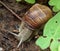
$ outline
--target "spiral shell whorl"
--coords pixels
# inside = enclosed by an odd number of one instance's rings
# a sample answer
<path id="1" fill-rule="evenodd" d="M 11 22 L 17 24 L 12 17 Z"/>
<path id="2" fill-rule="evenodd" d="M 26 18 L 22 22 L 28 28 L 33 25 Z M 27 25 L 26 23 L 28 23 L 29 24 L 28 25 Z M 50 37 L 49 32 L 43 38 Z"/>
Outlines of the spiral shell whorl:
<path id="1" fill-rule="evenodd" d="M 51 18 L 52 14 L 51 10 L 46 6 L 38 4 L 36 4 L 30 8 L 26 13 L 24 16 L 24 19 L 29 26 L 34 29 L 35 29 L 44 23 Z"/>

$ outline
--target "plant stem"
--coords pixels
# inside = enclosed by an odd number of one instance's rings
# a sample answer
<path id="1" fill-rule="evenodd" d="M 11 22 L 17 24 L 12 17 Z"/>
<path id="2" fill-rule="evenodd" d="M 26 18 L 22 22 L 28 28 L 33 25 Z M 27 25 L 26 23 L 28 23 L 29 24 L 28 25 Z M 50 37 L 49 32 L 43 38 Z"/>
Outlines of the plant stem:
<path id="1" fill-rule="evenodd" d="M 20 17 L 12 10 L 1 1 L 0 2 L 6 9 L 7 9 L 15 16 L 20 20 L 23 21 L 25 21 Z"/>

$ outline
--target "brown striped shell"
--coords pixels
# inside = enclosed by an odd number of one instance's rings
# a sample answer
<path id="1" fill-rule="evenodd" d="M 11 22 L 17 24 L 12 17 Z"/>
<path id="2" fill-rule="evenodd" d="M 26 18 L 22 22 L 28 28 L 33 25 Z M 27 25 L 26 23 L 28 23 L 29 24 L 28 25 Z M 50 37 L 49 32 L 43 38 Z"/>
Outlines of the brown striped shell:
<path id="1" fill-rule="evenodd" d="M 34 5 L 28 10 L 24 16 L 24 20 L 26 21 L 27 25 L 28 25 L 33 29 L 35 29 L 46 22 L 48 21 L 46 20 L 49 20 L 52 16 L 52 12 L 49 7 L 48 7 L 44 5 L 36 4 Z"/>

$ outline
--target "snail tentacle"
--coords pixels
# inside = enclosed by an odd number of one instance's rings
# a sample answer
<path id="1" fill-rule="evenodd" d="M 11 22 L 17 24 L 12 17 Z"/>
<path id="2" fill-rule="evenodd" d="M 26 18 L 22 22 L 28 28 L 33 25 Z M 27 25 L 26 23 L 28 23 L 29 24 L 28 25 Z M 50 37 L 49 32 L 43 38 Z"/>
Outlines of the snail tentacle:
<path id="1" fill-rule="evenodd" d="M 8 32 L 16 37 L 19 36 L 17 34 L 10 31 L 8 31 Z"/>
<path id="2" fill-rule="evenodd" d="M 21 40 L 23 40 L 22 37 L 17 46 L 18 49 L 19 47 L 23 41 Z"/>

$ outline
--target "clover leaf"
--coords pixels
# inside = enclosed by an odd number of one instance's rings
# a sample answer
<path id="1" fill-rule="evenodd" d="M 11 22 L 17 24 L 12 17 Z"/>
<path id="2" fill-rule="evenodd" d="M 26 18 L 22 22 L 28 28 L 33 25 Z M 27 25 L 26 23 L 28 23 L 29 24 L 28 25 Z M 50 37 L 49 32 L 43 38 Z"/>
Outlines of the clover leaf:
<path id="1" fill-rule="evenodd" d="M 22 0 L 17 0 L 15 1 L 20 2 Z"/>
<path id="2" fill-rule="evenodd" d="M 35 0 L 23 0 L 26 1 L 27 3 L 34 4 L 35 2 Z M 18 2 L 23 1 L 21 0 L 15 0 Z"/>
<path id="3" fill-rule="evenodd" d="M 59 42 L 55 40 L 51 43 L 50 47 L 51 51 L 59 51 L 59 48 L 58 50 L 60 43 L 60 42 Z"/>
<path id="4" fill-rule="evenodd" d="M 27 2 L 33 4 L 35 3 L 35 0 L 24 0 Z"/>
<path id="5" fill-rule="evenodd" d="M 36 42 L 37 45 L 44 50 L 45 49 L 49 47 L 50 47 L 51 51 L 59 51 L 60 49 L 60 45 L 59 47 L 60 43 L 60 40 L 59 42 L 60 38 L 60 12 L 57 13 L 57 14 L 46 23 L 43 33 L 43 36 L 39 37 L 37 41 Z M 47 37 L 44 37 L 45 36 Z M 54 41 L 51 41 L 52 40 Z"/>
<path id="6" fill-rule="evenodd" d="M 60 44 L 58 47 L 58 51 L 60 51 Z"/>
<path id="7" fill-rule="evenodd" d="M 53 11 L 56 12 L 60 10 L 60 0 L 50 0 L 49 3 L 50 6 L 53 6 Z"/>
<path id="8" fill-rule="evenodd" d="M 39 38 L 36 42 L 37 45 L 41 47 L 41 49 L 45 49 L 49 47 L 50 43 L 50 40 L 52 40 L 48 37 L 45 38 L 42 36 L 40 37 Z"/>
<path id="9" fill-rule="evenodd" d="M 52 37 L 54 35 L 57 28 L 60 23 L 60 12 L 58 13 L 52 18 L 47 22 L 44 28 L 43 35 L 44 36 Z"/>

